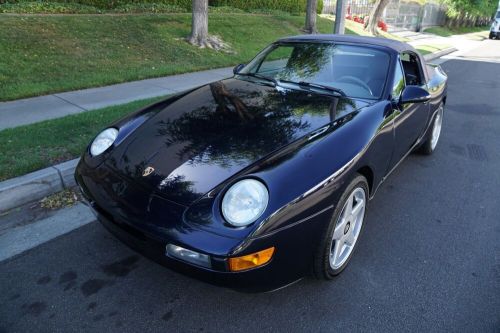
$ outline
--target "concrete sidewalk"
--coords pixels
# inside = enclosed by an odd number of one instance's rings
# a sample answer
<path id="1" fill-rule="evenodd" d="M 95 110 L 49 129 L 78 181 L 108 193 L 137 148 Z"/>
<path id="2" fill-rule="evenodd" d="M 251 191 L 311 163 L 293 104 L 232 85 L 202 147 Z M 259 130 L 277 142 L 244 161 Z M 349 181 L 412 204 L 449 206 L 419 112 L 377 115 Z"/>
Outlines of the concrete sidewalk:
<path id="1" fill-rule="evenodd" d="M 114 105 L 122 104 L 137 100 L 172 94 L 225 78 L 232 76 L 232 67 L 223 68 L 143 80 L 102 87 L 67 92 L 6 102 L 0 102 L 0 130 L 38 122 Z"/>
<path id="2" fill-rule="evenodd" d="M 453 35 L 449 37 L 444 37 L 424 32 L 417 32 L 406 30 L 401 30 L 390 32 L 394 35 L 404 38 L 411 39 L 408 43 L 417 48 L 420 45 L 449 45 L 453 47 L 462 52 L 466 52 L 479 46 L 482 40 L 475 38 L 471 38 L 472 34 L 477 36 L 478 33 L 472 33 L 457 35 Z"/>

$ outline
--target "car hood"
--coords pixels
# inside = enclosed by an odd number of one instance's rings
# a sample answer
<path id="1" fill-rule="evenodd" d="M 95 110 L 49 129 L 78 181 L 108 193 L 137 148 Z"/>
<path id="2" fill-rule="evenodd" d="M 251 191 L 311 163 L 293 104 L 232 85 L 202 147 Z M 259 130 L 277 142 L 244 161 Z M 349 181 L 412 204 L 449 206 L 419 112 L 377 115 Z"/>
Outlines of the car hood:
<path id="1" fill-rule="evenodd" d="M 187 206 L 227 179 L 239 173 L 256 162 L 320 127 L 368 104 L 364 101 L 325 95 L 299 89 L 286 89 L 246 80 L 231 78 L 200 87 L 174 99 L 135 130 L 114 149 L 105 163 L 120 174 L 171 201 Z"/>

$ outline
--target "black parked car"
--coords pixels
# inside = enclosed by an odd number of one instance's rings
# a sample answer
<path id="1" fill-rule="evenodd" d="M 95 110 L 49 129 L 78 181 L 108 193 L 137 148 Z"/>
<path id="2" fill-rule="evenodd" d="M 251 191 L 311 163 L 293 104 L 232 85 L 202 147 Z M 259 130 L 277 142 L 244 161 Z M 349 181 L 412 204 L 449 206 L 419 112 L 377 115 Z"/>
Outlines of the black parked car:
<path id="1" fill-rule="evenodd" d="M 271 290 L 292 282 L 311 272 L 319 278 L 331 279 L 346 267 L 357 245 L 363 228 L 367 204 L 390 173 L 410 152 L 417 150 L 430 155 L 434 150 L 440 135 L 447 89 L 447 77 L 438 66 L 426 65 L 424 59 L 408 44 L 385 39 L 336 35 L 308 35 L 281 39 L 267 47 L 248 64 L 235 67 L 234 77 L 205 85 L 158 102 L 112 124 L 95 138 L 83 155 L 74 175 L 84 195 L 102 223 L 114 234 L 132 247 L 165 265 L 204 280 L 238 289 L 255 290 Z"/>

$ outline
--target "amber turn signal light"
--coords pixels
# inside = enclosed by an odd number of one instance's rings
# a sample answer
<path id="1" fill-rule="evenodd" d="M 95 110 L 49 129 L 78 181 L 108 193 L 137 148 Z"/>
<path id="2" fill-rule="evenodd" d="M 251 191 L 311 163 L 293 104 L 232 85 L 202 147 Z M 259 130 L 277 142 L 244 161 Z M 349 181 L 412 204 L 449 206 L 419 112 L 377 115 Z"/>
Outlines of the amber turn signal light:
<path id="1" fill-rule="evenodd" d="M 230 271 L 240 271 L 249 269 L 264 265 L 265 264 L 270 261 L 275 251 L 275 246 L 255 253 L 239 257 L 229 258 L 229 267 Z"/>

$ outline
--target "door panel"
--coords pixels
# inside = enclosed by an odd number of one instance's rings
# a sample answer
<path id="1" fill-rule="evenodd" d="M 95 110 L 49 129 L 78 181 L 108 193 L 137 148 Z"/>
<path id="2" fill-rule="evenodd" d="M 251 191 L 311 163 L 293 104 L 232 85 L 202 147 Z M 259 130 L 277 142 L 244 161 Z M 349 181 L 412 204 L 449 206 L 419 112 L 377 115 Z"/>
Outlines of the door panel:
<path id="1" fill-rule="evenodd" d="M 429 106 L 427 102 L 425 103 L 415 103 L 407 104 L 401 107 L 397 107 L 394 111 L 399 115 L 394 119 L 395 140 L 396 144 L 393 156 L 393 164 L 397 164 L 402 157 L 407 153 L 420 137 L 424 130 L 427 118 L 427 110 Z"/>
<path id="2" fill-rule="evenodd" d="M 417 55 L 406 54 L 402 54 L 400 61 L 407 61 L 403 65 L 400 63 L 396 71 L 395 83 L 392 96 L 393 102 L 395 140 L 395 146 L 393 156 L 391 162 L 391 166 L 396 165 L 412 147 L 423 134 L 427 120 L 429 109 L 429 103 L 410 103 L 402 105 L 398 102 L 402 91 L 409 81 L 422 87 L 426 88 L 425 80 L 419 63 Z M 404 69 L 408 70 L 405 73 Z"/>

